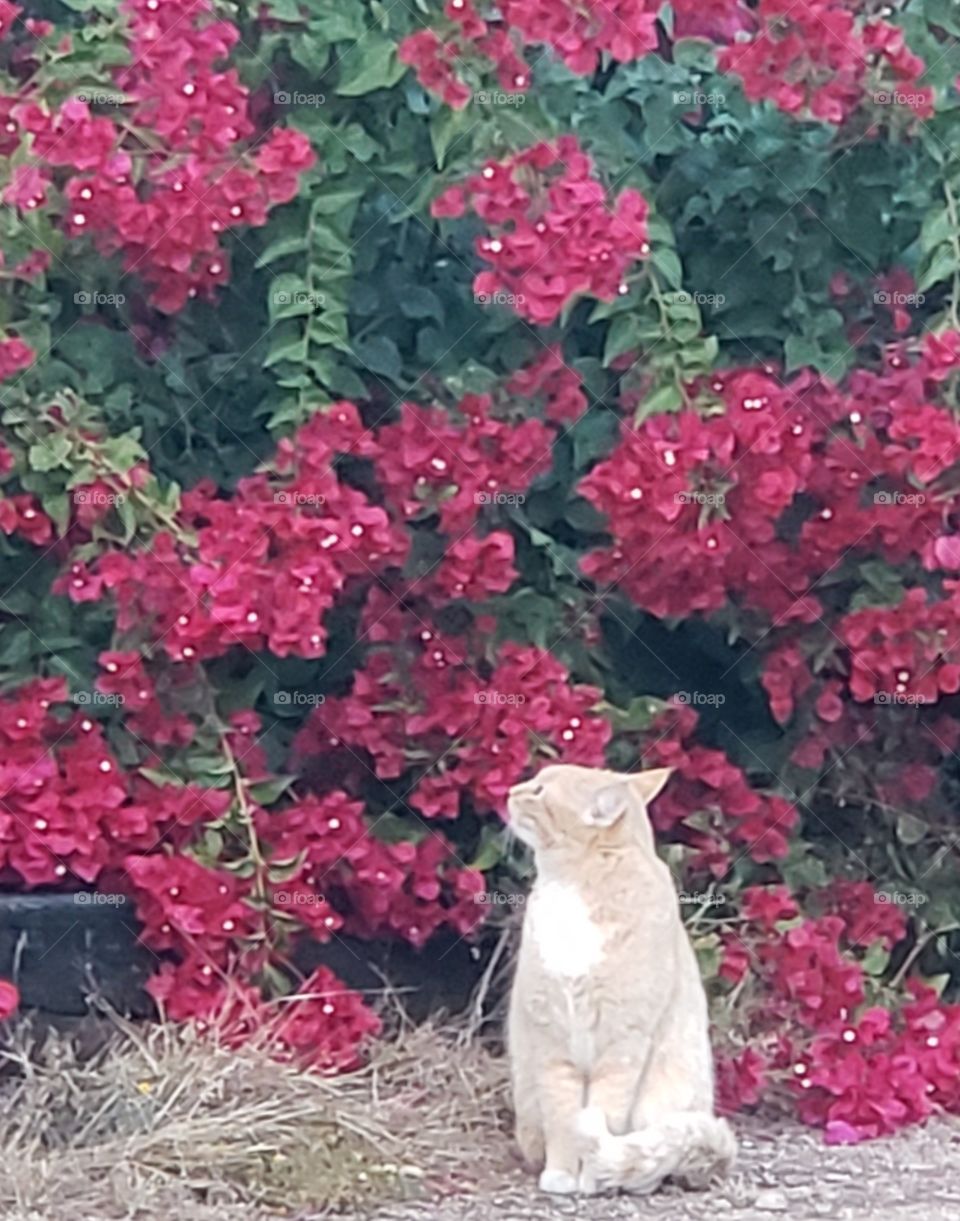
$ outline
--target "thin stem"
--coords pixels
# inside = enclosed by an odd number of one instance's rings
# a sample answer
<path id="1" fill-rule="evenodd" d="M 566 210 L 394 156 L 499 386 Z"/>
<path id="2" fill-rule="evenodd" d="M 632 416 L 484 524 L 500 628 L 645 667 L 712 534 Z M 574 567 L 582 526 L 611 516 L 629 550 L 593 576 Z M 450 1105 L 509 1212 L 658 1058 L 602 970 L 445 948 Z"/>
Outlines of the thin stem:
<path id="1" fill-rule="evenodd" d="M 945 933 L 960 930 L 960 924 L 954 923 L 930 930 L 919 939 L 891 980 L 889 985 L 892 990 L 899 987 L 909 970 L 926 947 L 937 937 Z"/>

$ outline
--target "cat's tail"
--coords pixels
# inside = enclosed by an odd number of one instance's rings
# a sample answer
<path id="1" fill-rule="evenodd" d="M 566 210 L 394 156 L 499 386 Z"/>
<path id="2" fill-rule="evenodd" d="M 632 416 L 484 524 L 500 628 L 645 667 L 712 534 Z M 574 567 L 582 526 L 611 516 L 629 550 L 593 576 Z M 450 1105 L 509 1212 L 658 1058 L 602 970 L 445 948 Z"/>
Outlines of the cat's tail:
<path id="1" fill-rule="evenodd" d="M 693 1187 L 705 1187 L 713 1177 L 725 1174 L 735 1161 L 736 1141 L 727 1122 L 705 1112 L 676 1112 L 659 1117 L 656 1123 L 624 1135 L 612 1135 L 601 1107 L 588 1107 L 580 1113 L 577 1124 L 583 1147 L 584 1176 L 594 1190 L 620 1189 L 637 1193 L 650 1193 L 668 1176 L 680 1178 Z"/>

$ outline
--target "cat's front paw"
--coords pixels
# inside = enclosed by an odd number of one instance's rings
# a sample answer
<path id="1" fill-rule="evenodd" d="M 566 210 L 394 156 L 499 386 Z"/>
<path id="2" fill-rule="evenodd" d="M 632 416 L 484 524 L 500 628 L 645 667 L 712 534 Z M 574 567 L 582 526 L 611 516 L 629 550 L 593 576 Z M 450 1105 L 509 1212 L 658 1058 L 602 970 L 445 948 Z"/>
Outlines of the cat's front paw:
<path id="1" fill-rule="evenodd" d="M 564 1170 L 552 1169 L 544 1169 L 539 1178 L 539 1189 L 545 1193 L 565 1195 L 574 1194 L 578 1191 L 578 1182 L 576 1177 Z"/>

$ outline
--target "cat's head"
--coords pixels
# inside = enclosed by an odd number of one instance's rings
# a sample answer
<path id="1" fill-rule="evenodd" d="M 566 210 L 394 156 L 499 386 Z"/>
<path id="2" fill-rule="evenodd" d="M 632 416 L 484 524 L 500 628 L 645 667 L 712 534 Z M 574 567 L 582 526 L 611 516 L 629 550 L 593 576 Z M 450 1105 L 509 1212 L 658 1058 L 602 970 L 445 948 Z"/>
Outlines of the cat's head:
<path id="1" fill-rule="evenodd" d="M 533 779 L 513 787 L 508 796 L 509 825 L 516 835 L 536 852 L 565 847 L 580 848 L 619 843 L 636 837 L 653 849 L 653 837 L 646 809 L 668 781 L 672 769 L 667 768 L 631 773 L 622 773 L 573 765 L 548 765 Z"/>

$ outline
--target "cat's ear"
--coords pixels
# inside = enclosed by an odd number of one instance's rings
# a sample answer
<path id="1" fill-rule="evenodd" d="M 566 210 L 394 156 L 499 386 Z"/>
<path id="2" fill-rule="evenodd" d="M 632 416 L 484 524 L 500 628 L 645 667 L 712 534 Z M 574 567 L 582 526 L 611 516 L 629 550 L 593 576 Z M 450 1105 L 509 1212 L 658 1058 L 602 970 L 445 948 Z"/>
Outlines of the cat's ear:
<path id="1" fill-rule="evenodd" d="M 584 821 L 590 826 L 605 828 L 613 825 L 628 812 L 634 801 L 629 784 L 624 782 L 617 782 L 600 788 L 594 795 L 584 814 Z"/>
<path id="2" fill-rule="evenodd" d="M 645 807 L 650 805 L 663 789 L 673 773 L 673 768 L 661 768 L 642 771 L 634 776 L 631 783 L 635 794 L 639 797 Z"/>

